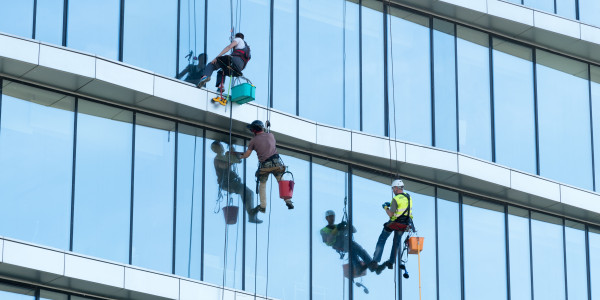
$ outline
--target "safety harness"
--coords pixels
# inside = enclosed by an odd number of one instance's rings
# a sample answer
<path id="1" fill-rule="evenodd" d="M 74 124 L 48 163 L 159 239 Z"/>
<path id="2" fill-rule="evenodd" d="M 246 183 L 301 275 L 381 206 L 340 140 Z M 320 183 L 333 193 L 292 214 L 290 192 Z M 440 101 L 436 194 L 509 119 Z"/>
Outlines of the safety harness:
<path id="1" fill-rule="evenodd" d="M 411 199 L 409 193 L 401 193 L 408 201 L 408 205 L 406 209 L 397 217 L 393 220 L 391 220 L 385 223 L 384 226 L 388 231 L 405 231 L 410 230 L 412 224 L 412 220 L 410 217 L 411 203 Z"/>
<path id="2" fill-rule="evenodd" d="M 243 49 L 235 49 L 232 54 L 232 56 L 235 56 L 241 58 L 243 61 L 242 71 L 245 67 L 248 62 L 251 58 L 250 49 L 250 47 L 244 40 L 245 46 Z"/>

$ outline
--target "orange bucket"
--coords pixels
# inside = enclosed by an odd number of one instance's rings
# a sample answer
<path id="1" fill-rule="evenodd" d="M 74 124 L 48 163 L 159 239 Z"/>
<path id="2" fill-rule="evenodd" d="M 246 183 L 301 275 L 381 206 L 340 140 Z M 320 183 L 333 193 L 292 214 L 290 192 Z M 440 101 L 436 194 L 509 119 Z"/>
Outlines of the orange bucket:
<path id="1" fill-rule="evenodd" d="M 237 222 L 238 214 L 238 210 L 239 210 L 238 206 L 226 206 L 222 208 L 226 224 L 230 225 L 231 224 L 236 224 Z"/>
<path id="2" fill-rule="evenodd" d="M 290 199 L 293 197 L 294 182 L 292 173 L 288 171 L 287 170 L 284 174 L 288 173 L 292 175 L 292 180 L 281 180 L 278 182 L 279 188 L 279 192 L 280 198 L 285 200 Z"/>
<path id="3" fill-rule="evenodd" d="M 350 278 L 349 275 L 350 270 L 349 270 L 350 265 L 351 264 L 347 263 L 343 265 L 343 271 L 344 275 L 346 278 Z M 355 268 L 353 270 L 354 274 L 353 278 L 361 277 L 366 275 L 366 270 L 359 274 L 357 274 L 357 267 L 353 267 Z M 364 266 L 364 262 L 361 262 L 361 266 Z"/>
<path id="4" fill-rule="evenodd" d="M 412 237 L 408 239 L 409 252 L 407 253 L 412 254 L 417 254 L 421 251 L 423 250 L 424 237 Z"/>

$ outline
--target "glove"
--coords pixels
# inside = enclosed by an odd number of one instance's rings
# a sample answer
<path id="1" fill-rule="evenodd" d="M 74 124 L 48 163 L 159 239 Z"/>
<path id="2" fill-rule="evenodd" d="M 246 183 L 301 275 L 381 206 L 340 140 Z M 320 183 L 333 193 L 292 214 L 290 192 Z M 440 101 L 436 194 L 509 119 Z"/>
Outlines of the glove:
<path id="1" fill-rule="evenodd" d="M 338 230 L 343 229 L 347 227 L 347 223 L 344 221 L 340 223 L 337 226 L 337 228 Z"/>
<path id="2" fill-rule="evenodd" d="M 384 210 L 389 208 L 391 205 L 391 203 L 389 202 L 384 202 L 386 203 L 382 204 L 382 207 Z"/>

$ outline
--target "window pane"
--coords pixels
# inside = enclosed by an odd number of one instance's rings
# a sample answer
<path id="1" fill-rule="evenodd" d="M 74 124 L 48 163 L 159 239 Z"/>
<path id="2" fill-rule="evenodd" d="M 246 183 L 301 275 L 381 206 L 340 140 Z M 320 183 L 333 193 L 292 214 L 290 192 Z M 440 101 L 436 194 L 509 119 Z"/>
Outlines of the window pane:
<path id="1" fill-rule="evenodd" d="M 433 34 L 434 88 L 435 110 L 435 146 L 441 148 L 453 151 L 457 151 L 457 116 L 456 85 L 455 34 L 455 24 L 433 18 L 433 25 L 434 29 Z"/>
<path id="2" fill-rule="evenodd" d="M 587 293 L 588 287 L 586 278 L 587 278 L 586 244 L 585 237 L 585 227 L 583 224 L 570 221 L 565 221 L 566 260 L 567 264 L 567 283 L 568 299 L 587 299 L 588 295 Z"/>
<path id="3" fill-rule="evenodd" d="M 537 49 L 537 80 L 538 102 L 540 175 L 569 184 L 592 190 L 592 174 L 590 124 L 588 73 L 588 68 L 587 64 L 543 51 Z"/>
<path id="4" fill-rule="evenodd" d="M 514 168 L 534 174 L 536 173 L 536 143 L 535 128 L 533 68 L 532 57 L 532 50 L 494 37 L 493 42 L 493 65 L 494 109 L 496 162 Z"/>
<path id="5" fill-rule="evenodd" d="M 579 15 L 580 21 L 589 24 L 596 26 L 600 26 L 600 18 L 597 17 L 600 15 L 600 1 L 592 0 L 579 0 Z"/>
<path id="6" fill-rule="evenodd" d="M 463 197 L 463 230 L 464 264 L 465 298 L 474 299 L 507 299 L 506 277 L 505 228 L 504 208 L 500 205 L 482 201 L 478 199 L 469 197 Z"/>
<path id="7" fill-rule="evenodd" d="M 554 0 L 524 0 L 524 5 L 539 10 L 551 13 L 554 13 Z"/>
<path id="8" fill-rule="evenodd" d="M 532 213 L 531 225 L 533 261 L 533 281 L 534 295 L 535 299 L 565 299 L 565 281 L 562 220 L 550 216 L 537 213 Z"/>
<path id="9" fill-rule="evenodd" d="M 580 0 L 556 0 L 556 14 L 557 14 L 563 17 L 571 19 L 576 19 L 576 1 L 582 1 Z"/>
<path id="10" fill-rule="evenodd" d="M 345 103 L 343 124 L 345 128 L 356 130 L 360 130 L 360 75 L 361 77 L 359 51 L 360 47 L 359 38 L 359 13 L 360 7 L 356 0 L 348 0 L 344 2 L 346 6 L 345 27 L 345 50 L 344 54 L 345 58 L 344 64 L 345 72 L 345 94 L 343 99 Z"/>
<path id="11" fill-rule="evenodd" d="M 594 142 L 593 147 L 594 145 L 595 178 L 596 190 L 600 189 L 600 67 L 592 66 L 591 67 L 590 71 L 591 75 L 591 95 L 592 117 L 593 132 L 594 134 L 593 138 Z"/>
<path id="12" fill-rule="evenodd" d="M 437 228 L 438 232 L 439 286 L 439 292 L 440 300 L 457 300 L 461 299 L 461 280 L 460 276 L 461 268 L 460 238 L 459 215 L 459 207 L 458 205 L 459 197 L 458 193 L 439 188 L 437 190 L 438 226 Z"/>
<path id="13" fill-rule="evenodd" d="M 436 281 L 436 243 L 435 238 L 436 234 L 435 213 L 435 187 L 421 184 L 407 180 L 403 180 L 406 186 L 405 192 L 409 193 L 414 202 L 413 215 L 414 224 L 418 232 L 417 236 L 424 237 L 423 248 L 423 252 L 420 256 L 420 271 L 419 268 L 419 262 L 416 255 L 409 255 L 409 257 L 405 254 L 404 259 L 408 259 L 406 265 L 406 269 L 411 277 L 407 280 L 402 278 L 402 299 L 419 299 L 419 272 L 421 276 L 421 293 L 423 299 L 433 299 L 437 298 Z"/>
<path id="14" fill-rule="evenodd" d="M 283 150 L 277 149 L 284 163 L 293 174 L 295 182 L 294 195 L 295 208 L 291 211 L 287 209 L 283 201 L 278 198 L 278 186 L 274 176 L 270 176 L 267 186 L 267 210 L 265 214 L 259 213 L 264 222 L 257 225 L 251 224 L 247 226 L 246 235 L 246 290 L 252 293 L 255 291 L 255 275 L 256 277 L 256 293 L 262 295 L 266 294 L 270 297 L 282 299 L 309 299 L 309 260 L 310 246 L 309 219 L 310 209 L 308 201 L 310 189 L 309 178 L 309 164 L 307 156 Z M 247 166 L 246 178 L 247 182 L 254 182 L 255 167 L 257 163 L 256 155 L 253 154 L 246 162 Z M 293 238 L 293 243 L 281 242 L 282 241 L 291 241 Z M 266 247 L 269 238 L 269 248 Z M 268 277 L 268 292 L 266 287 Z M 267 266 L 269 267 L 267 278 Z"/>
<path id="15" fill-rule="evenodd" d="M 163 75 L 174 76 L 176 70 L 175 65 L 176 57 L 177 25 L 177 0 L 126 0 L 125 11 L 123 57 L 123 61 L 130 64 L 156 72 Z"/>
<path id="16" fill-rule="evenodd" d="M 390 131 L 390 136 L 398 139 L 430 146 L 432 142 L 431 135 L 431 87 L 430 64 L 430 39 L 429 18 L 419 15 L 413 14 L 403 10 L 392 8 L 388 28 L 388 88 Z"/>
<path id="17" fill-rule="evenodd" d="M 201 75 L 200 70 L 205 67 L 207 58 L 204 52 L 204 20 L 205 12 L 204 1 L 199 2 L 195 1 L 180 1 L 180 7 L 179 60 L 179 73 L 177 78 L 195 83 L 199 82 Z"/>
<path id="18" fill-rule="evenodd" d="M 76 162 L 74 230 L 73 235 L 73 251 L 84 254 L 103 258 L 123 263 L 129 263 L 129 238 L 131 195 L 132 120 L 133 116 L 132 112 L 79 99 L 77 121 L 77 149 Z"/>
<path id="19" fill-rule="evenodd" d="M 243 175 L 244 166 L 241 161 L 229 159 L 228 151 L 242 152 L 244 140 L 238 139 L 232 140 L 232 147 L 228 146 L 229 136 L 208 131 L 205 150 L 205 189 L 204 194 L 206 198 L 204 213 L 204 222 L 206 226 L 204 232 L 204 263 L 203 280 L 215 284 L 241 289 L 242 285 L 242 276 L 243 232 L 245 216 L 245 208 L 252 207 L 254 194 L 249 188 L 255 180 L 251 177 L 244 186 Z M 226 225 L 224 207 L 234 207 L 238 207 L 238 213 L 232 218 L 236 223 Z M 244 205 L 244 197 L 249 198 L 248 205 Z"/>
<path id="20" fill-rule="evenodd" d="M 116 60 L 118 59 L 119 43 L 120 0 L 106 0 L 102 1 L 86 0 L 69 0 L 68 5 L 67 42 L 68 47 L 96 54 L 103 57 Z"/>
<path id="21" fill-rule="evenodd" d="M 35 35 L 35 39 L 45 42 L 57 45 L 62 45 L 63 27 L 64 0 L 37 0 L 36 26 Z"/>
<path id="22" fill-rule="evenodd" d="M 177 219 L 176 226 L 176 243 L 175 274 L 200 280 L 201 265 L 202 227 L 202 209 L 203 205 L 202 201 L 203 163 L 203 137 L 202 130 L 187 125 L 179 124 L 177 158 L 177 184 L 176 215 Z"/>
<path id="23" fill-rule="evenodd" d="M 529 211 L 509 206 L 508 210 L 509 250 L 510 282 L 511 300 L 531 300 L 531 274 L 529 222 Z"/>
<path id="24" fill-rule="evenodd" d="M 27 300 L 31 299 L 31 300 L 35 299 L 34 295 L 36 291 L 33 289 L 19 286 L 0 283 L 0 298 L 4 300 Z"/>
<path id="25" fill-rule="evenodd" d="M 327 231 L 328 222 L 326 218 L 325 212 L 331 210 L 335 212 L 332 226 L 336 226 L 343 221 L 349 222 L 344 216 L 348 209 L 347 198 L 347 179 L 346 166 L 318 159 L 313 159 L 313 173 L 312 219 L 312 265 L 313 269 L 312 286 L 314 300 L 348 299 L 348 279 L 341 270 L 349 265 L 348 238 L 344 235 L 333 235 L 329 245 L 324 240 L 328 235 L 322 236 L 321 230 Z M 357 254 L 361 247 L 369 252 L 371 245 L 361 245 L 355 242 L 352 249 L 353 254 L 356 258 L 353 266 L 356 270 L 360 263 L 366 261 Z M 338 252 L 340 245 L 344 245 L 344 255 L 343 260 Z M 369 256 L 372 254 L 367 252 Z"/>
<path id="26" fill-rule="evenodd" d="M 343 80 L 344 68 L 343 59 L 344 30 L 343 15 L 343 1 L 335 0 L 314 0 L 310 1 L 301 1 L 300 10 L 300 67 L 300 86 L 305 88 L 300 88 L 300 115 L 312 120 L 337 126 L 343 126 Z M 320 45 L 315 47 L 310 45 Z"/>
<path id="27" fill-rule="evenodd" d="M 364 0 L 361 7 L 362 13 L 362 97 L 362 130 L 372 134 L 383 136 L 385 132 L 384 115 L 384 73 L 383 24 L 382 3 L 374 0 Z"/>
<path id="28" fill-rule="evenodd" d="M 273 68 L 273 108 L 295 115 L 296 113 L 296 59 L 297 55 L 296 46 L 296 18 L 296 0 L 280 0 L 274 1 L 273 26 L 273 62 L 274 66 L 282 66 Z M 305 1 L 300 5 L 304 6 Z"/>
<path id="29" fill-rule="evenodd" d="M 137 113 L 135 129 L 135 154 L 134 187 L 132 254 L 132 264 L 143 267 L 168 273 L 172 273 L 173 228 L 174 180 L 174 150 L 175 146 L 174 123 L 164 120 Z"/>
<path id="30" fill-rule="evenodd" d="M 457 33 L 458 37 L 457 44 L 458 71 L 459 129 L 459 151 L 463 153 L 491 161 L 491 129 L 490 106 L 489 61 L 488 35 L 484 33 L 463 27 L 458 25 Z"/>
<path id="31" fill-rule="evenodd" d="M 69 300 L 69 295 L 61 293 L 44 290 L 41 290 L 40 293 L 40 299 L 45 300 Z"/>
<path id="32" fill-rule="evenodd" d="M 4 236 L 10 237 L 61 249 L 69 249 L 72 177 L 73 147 L 74 99 L 64 95 L 30 87 L 4 80 L 1 103 L 0 154 L 0 227 Z"/>
<path id="33" fill-rule="evenodd" d="M 590 266 L 590 272 L 591 278 L 590 283 L 592 296 L 591 299 L 596 299 L 600 298 L 600 230 L 591 228 L 589 230 L 589 244 Z"/>
<path id="34" fill-rule="evenodd" d="M 2 32 L 27 38 L 32 38 L 33 18 L 33 0 L 22 0 L 18 1 L 10 0 L 0 0 L 0 18 L 0 32 Z"/>

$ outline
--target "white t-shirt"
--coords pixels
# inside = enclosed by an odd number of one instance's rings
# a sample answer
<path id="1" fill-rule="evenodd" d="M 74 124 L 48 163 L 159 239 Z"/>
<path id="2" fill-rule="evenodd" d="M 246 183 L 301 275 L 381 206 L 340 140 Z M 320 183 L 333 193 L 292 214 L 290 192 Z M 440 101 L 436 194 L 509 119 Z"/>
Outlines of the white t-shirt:
<path id="1" fill-rule="evenodd" d="M 237 45 L 233 48 L 237 50 L 238 49 L 244 49 L 246 45 L 245 44 L 244 40 L 238 37 L 237 37 L 232 41 L 237 41 Z"/>

